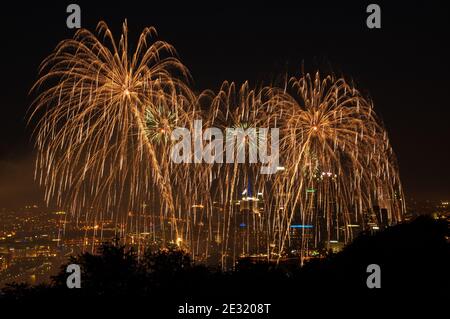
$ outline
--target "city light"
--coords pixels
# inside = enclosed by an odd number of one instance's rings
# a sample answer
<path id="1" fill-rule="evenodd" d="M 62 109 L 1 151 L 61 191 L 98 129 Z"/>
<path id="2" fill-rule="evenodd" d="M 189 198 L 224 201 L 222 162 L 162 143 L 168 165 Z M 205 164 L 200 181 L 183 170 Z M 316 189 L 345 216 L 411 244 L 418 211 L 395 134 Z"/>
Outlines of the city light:
<path id="1" fill-rule="evenodd" d="M 313 225 L 306 225 L 298 224 L 294 224 L 289 227 L 294 228 L 302 228 L 309 229 L 313 228 Z"/>

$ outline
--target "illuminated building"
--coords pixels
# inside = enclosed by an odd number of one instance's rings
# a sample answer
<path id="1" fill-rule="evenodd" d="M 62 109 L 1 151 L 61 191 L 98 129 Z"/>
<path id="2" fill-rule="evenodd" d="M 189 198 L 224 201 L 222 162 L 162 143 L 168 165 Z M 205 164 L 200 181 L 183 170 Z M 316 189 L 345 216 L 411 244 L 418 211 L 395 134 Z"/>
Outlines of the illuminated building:
<path id="1" fill-rule="evenodd" d="M 262 244 L 264 238 L 262 219 L 262 215 L 264 210 L 263 205 L 263 194 L 259 192 L 253 194 L 251 182 L 249 178 L 247 186 L 242 193 L 242 198 L 235 203 L 239 206 L 237 219 L 235 227 L 236 227 L 236 251 L 242 256 L 247 256 L 261 253 L 261 250 L 265 248 Z"/>

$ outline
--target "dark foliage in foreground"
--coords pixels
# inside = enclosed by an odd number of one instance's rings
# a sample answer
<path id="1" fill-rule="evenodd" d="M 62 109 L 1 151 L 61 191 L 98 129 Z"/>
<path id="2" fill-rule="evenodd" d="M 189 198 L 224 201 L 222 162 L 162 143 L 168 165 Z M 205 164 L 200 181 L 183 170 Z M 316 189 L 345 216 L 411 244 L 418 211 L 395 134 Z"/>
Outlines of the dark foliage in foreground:
<path id="1" fill-rule="evenodd" d="M 65 300 L 77 298 L 88 301 L 97 300 L 146 300 L 149 305 L 157 306 L 163 303 L 175 306 L 187 302 L 204 304 L 211 303 L 240 302 L 277 303 L 298 307 L 312 301 L 327 304 L 332 302 L 350 304 L 358 300 L 371 304 L 379 302 L 395 303 L 400 299 L 419 302 L 446 296 L 450 287 L 450 245 L 448 241 L 449 231 L 447 222 L 421 217 L 411 222 L 394 226 L 374 235 L 362 234 L 341 252 L 324 259 L 311 261 L 301 268 L 297 266 L 284 264 L 253 263 L 243 259 L 233 272 L 223 272 L 200 265 L 193 265 L 188 255 L 179 250 L 173 249 L 149 253 L 139 260 L 134 251 L 116 244 L 105 244 L 97 256 L 87 253 L 71 258 L 67 264 L 80 264 L 82 271 L 82 289 L 68 289 L 66 285 L 67 274 L 64 265 L 51 284 L 31 287 L 25 284 L 12 284 L 3 289 L 0 300 Z M 366 267 L 370 264 L 378 264 L 381 268 L 381 289 L 368 289 L 366 285 Z M 283 306 L 279 311 L 288 309 Z"/>

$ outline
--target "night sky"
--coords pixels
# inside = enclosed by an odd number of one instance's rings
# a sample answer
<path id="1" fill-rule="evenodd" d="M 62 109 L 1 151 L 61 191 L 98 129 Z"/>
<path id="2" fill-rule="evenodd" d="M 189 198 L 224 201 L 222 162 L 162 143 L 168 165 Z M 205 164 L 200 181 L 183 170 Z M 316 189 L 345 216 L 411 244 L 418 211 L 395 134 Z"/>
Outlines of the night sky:
<path id="1" fill-rule="evenodd" d="M 299 76 L 302 63 L 307 71 L 333 72 L 352 80 L 363 93 L 374 100 L 376 113 L 383 119 L 399 161 L 400 173 L 407 197 L 423 199 L 450 199 L 450 105 L 448 96 L 450 88 L 450 56 L 449 41 L 450 21 L 447 10 L 439 3 L 424 2 L 420 5 L 409 2 L 391 4 L 372 1 L 382 6 L 382 28 L 378 30 L 367 29 L 365 22 L 367 1 L 328 5 L 324 2 L 310 1 L 313 5 L 301 2 L 288 6 L 276 0 L 277 7 L 263 5 L 261 1 L 244 7 L 242 3 L 218 2 L 213 5 L 203 2 L 196 7 L 180 7 L 175 0 L 164 6 L 155 6 L 155 0 L 87 3 L 72 0 L 82 7 L 82 26 L 94 31 L 97 21 L 105 20 L 117 35 L 123 21 L 127 18 L 130 31 L 129 39 L 133 41 L 145 26 L 156 26 L 160 38 L 174 45 L 183 63 L 190 69 L 196 90 L 217 89 L 223 80 L 240 82 L 248 80 L 253 84 L 270 83 L 285 74 Z M 32 97 L 27 94 L 36 78 L 39 64 L 61 40 L 72 36 L 74 31 L 66 28 L 66 6 L 71 2 L 55 1 L 55 3 L 43 4 L 20 2 L 16 4 L 1 4 L 1 53 L 0 170 L 0 207 L 16 206 L 40 200 L 42 195 L 32 177 L 34 156 L 31 137 L 32 127 L 26 126 L 26 113 Z"/>

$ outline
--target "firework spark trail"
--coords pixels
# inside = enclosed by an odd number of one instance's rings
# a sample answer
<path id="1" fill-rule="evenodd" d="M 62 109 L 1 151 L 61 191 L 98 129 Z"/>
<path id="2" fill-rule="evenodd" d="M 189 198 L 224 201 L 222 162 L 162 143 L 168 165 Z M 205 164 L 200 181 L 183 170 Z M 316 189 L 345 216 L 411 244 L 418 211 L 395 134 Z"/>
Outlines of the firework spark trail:
<path id="1" fill-rule="evenodd" d="M 39 78 L 32 90 L 41 91 L 32 106 L 31 118 L 40 118 L 36 130 L 36 146 L 38 150 L 36 177 L 44 187 L 47 202 L 54 200 L 78 217 L 83 212 L 89 213 L 95 224 L 109 218 L 119 223 L 121 234 L 131 230 L 136 233 L 151 231 L 153 240 L 161 236 L 163 244 L 174 243 L 190 251 L 194 259 L 207 260 L 214 244 L 220 253 L 222 264 L 233 264 L 239 255 L 265 254 L 268 259 L 283 257 L 289 240 L 291 222 L 314 225 L 314 244 L 332 239 L 347 241 L 355 234 L 348 226 L 352 223 L 364 223 L 364 215 L 374 204 L 388 209 L 390 223 L 399 221 L 404 208 L 403 197 L 395 156 L 389 143 L 386 131 L 374 112 L 372 104 L 344 79 L 329 76 L 322 79 L 318 73 L 290 79 L 281 88 L 274 86 L 251 89 L 247 82 L 239 87 L 226 81 L 217 93 L 207 90 L 196 96 L 185 82 L 189 75 L 187 69 L 175 56 L 175 48 L 163 41 L 153 41 L 156 31 L 150 27 L 143 31 L 133 52 L 129 49 L 126 21 L 120 39 L 117 43 L 105 23 L 98 24 L 98 36 L 84 29 L 77 32 L 73 39 L 62 41 L 42 65 Z M 192 130 L 196 119 L 202 120 L 203 128 L 278 128 L 280 132 L 279 154 L 283 170 L 273 175 L 260 174 L 261 163 L 218 163 L 176 164 L 171 161 L 172 131 L 180 126 Z M 301 254 L 303 259 L 310 245 L 302 228 Z M 254 141 L 250 137 L 236 143 L 238 148 L 248 148 Z M 250 187 L 262 197 L 246 195 L 247 199 L 242 198 L 241 191 Z M 151 207 L 150 219 L 139 220 L 147 214 L 145 207 Z"/>
<path id="2" fill-rule="evenodd" d="M 158 145 L 150 140 L 154 137 L 144 118 L 150 114 L 155 114 L 164 106 L 181 118 L 185 117 L 184 112 L 192 104 L 193 95 L 187 85 L 172 74 L 180 74 L 184 77 L 188 75 L 186 68 L 175 58 L 173 46 L 161 41 L 150 42 L 156 31 L 152 28 L 147 28 L 142 32 L 134 52 L 129 52 L 126 21 L 123 26 L 123 32 L 117 44 L 106 24 L 102 22 L 98 25 L 98 37 L 83 28 L 77 32 L 73 39 L 62 41 L 55 50 L 42 64 L 40 77 L 32 89 L 44 88 L 34 103 L 33 117 L 43 113 L 37 129 L 36 147 L 39 151 L 36 173 L 41 184 L 45 185 L 47 203 L 54 197 L 59 205 L 69 205 L 69 210 L 76 214 L 91 207 L 107 211 L 121 207 L 137 210 L 152 191 L 151 186 L 157 186 L 163 199 L 162 203 L 170 213 L 174 215 L 173 191 L 168 180 L 169 176 L 167 161 L 163 162 L 158 159 Z"/>
<path id="3" fill-rule="evenodd" d="M 282 115 L 278 120 L 281 131 L 280 151 L 287 174 L 277 180 L 278 187 L 287 191 L 290 211 L 285 227 L 288 227 L 296 212 L 296 208 L 300 207 L 301 221 L 309 224 L 313 219 L 312 214 L 326 214 L 326 218 L 328 241 L 332 235 L 333 225 L 337 230 L 340 225 L 347 225 L 351 223 L 363 223 L 363 214 L 375 204 L 388 208 L 390 221 L 395 222 L 400 220 L 403 209 L 403 196 L 395 158 L 384 128 L 376 117 L 371 103 L 362 97 L 359 92 L 343 79 L 336 79 L 331 76 L 321 79 L 318 73 L 313 77 L 308 74 L 299 79 L 292 78 L 289 82 L 288 90 L 282 91 L 275 88 L 274 97 Z M 346 227 L 344 231 L 345 241 L 350 240 L 353 234 Z M 285 245 L 286 231 L 282 231 L 284 238 L 279 241 L 281 251 Z M 314 190 L 313 195 L 305 195 L 308 188 Z M 312 206 L 311 200 L 319 200 Z"/>

